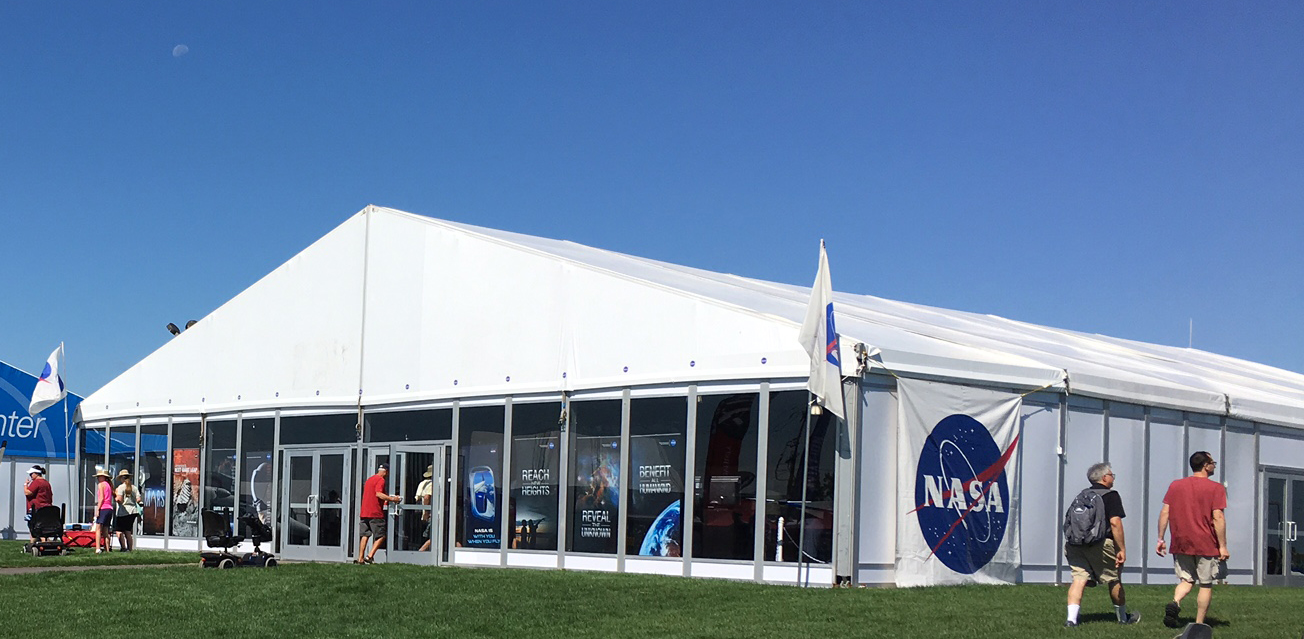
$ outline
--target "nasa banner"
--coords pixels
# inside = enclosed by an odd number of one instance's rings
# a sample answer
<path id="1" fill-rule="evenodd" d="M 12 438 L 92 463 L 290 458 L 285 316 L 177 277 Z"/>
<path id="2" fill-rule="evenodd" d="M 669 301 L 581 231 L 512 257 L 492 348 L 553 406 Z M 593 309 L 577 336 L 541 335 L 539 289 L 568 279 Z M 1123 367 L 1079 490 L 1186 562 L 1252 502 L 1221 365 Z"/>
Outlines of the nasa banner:
<path id="1" fill-rule="evenodd" d="M 1021 563 L 1017 477 L 1018 418 L 1022 399 L 1020 395 L 977 388 L 916 380 L 899 380 L 898 495 L 896 582 L 899 587 L 975 583 L 995 584 L 1014 583 Z"/>

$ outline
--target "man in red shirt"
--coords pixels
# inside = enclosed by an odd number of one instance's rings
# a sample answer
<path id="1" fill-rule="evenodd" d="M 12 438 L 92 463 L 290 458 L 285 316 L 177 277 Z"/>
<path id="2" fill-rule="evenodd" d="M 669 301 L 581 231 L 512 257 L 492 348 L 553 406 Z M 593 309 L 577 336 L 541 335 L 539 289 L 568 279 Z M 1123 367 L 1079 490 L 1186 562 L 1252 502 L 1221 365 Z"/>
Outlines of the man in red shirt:
<path id="1" fill-rule="evenodd" d="M 49 483 L 44 477 L 44 468 L 39 465 L 34 465 L 28 470 L 29 478 L 25 485 L 24 491 L 26 498 L 27 513 L 29 517 L 41 508 L 52 505 L 52 489 Z M 44 540 L 33 533 L 30 538 L 34 542 Z"/>
<path id="2" fill-rule="evenodd" d="M 1196 623 L 1203 624 L 1211 601 L 1213 581 L 1220 576 L 1222 565 L 1229 557 L 1227 546 L 1224 513 L 1226 506 L 1226 492 L 1222 485 L 1210 479 L 1216 468 L 1216 463 L 1208 452 L 1200 451 L 1190 457 L 1191 476 L 1173 481 L 1169 486 L 1159 518 L 1159 533 L 1156 553 L 1162 557 L 1165 553 L 1165 534 L 1172 523 L 1172 544 L 1169 549 L 1174 557 L 1175 571 L 1179 581 L 1175 589 L 1174 598 L 1165 608 L 1164 624 L 1170 627 L 1177 627 L 1181 601 L 1197 582 L 1200 587 L 1197 597 Z"/>
<path id="3" fill-rule="evenodd" d="M 387 531 L 384 504 L 388 502 L 398 503 L 402 496 L 386 494 L 385 489 L 388 472 L 388 464 L 380 464 L 376 473 L 365 481 L 360 501 L 359 511 L 361 538 L 358 548 L 357 564 L 373 563 L 375 554 L 385 542 Z M 372 539 L 370 551 L 366 553 L 368 537 Z"/>

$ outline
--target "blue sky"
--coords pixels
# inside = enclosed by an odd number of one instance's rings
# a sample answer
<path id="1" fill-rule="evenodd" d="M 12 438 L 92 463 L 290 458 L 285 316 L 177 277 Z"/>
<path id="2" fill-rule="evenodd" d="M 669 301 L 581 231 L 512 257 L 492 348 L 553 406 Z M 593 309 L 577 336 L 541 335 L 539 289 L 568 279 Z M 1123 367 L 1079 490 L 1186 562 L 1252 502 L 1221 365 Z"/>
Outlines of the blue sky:
<path id="1" fill-rule="evenodd" d="M 1304 2 L 763 3 L 717 2 L 102 3 L 12 2 L 0 5 L 0 211 L 8 311 L 0 314 L 0 359 L 37 373 L 53 346 L 66 341 L 71 389 L 87 395 L 167 341 L 166 323 L 202 317 L 368 204 L 580 243 L 680 264 L 806 286 L 814 279 L 819 237 L 827 238 L 836 289 L 1183 347 L 1193 319 L 1195 347 L 1304 372 L 1300 246 L 1304 233 Z"/>

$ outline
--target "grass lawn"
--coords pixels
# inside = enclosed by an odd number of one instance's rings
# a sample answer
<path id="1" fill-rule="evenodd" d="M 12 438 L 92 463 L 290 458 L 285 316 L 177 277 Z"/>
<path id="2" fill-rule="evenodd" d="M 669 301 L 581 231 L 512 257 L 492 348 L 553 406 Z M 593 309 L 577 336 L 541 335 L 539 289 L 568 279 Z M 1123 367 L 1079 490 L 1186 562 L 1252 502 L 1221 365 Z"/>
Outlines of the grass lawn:
<path id="1" fill-rule="evenodd" d="M 1145 616 L 1138 626 L 1117 627 L 1103 589 L 1088 590 L 1081 627 L 1071 631 L 1062 628 L 1065 589 L 1051 586 L 965 587 L 910 589 L 811 589 L 653 576 L 522 570 L 439 568 L 394 565 L 288 564 L 275 569 L 204 570 L 194 566 L 0 576 L 5 605 L 0 608 L 0 628 L 39 629 L 35 637 L 138 637 L 144 635 L 223 637 L 526 637 L 530 638 L 633 637 L 921 637 L 925 638 L 1172 637 L 1176 632 L 1161 626 L 1162 607 L 1172 593 L 1169 587 L 1128 587 L 1130 603 Z M 1299 638 L 1304 626 L 1304 591 L 1256 587 L 1218 587 L 1215 593 L 1212 620 L 1218 638 Z"/>
<path id="2" fill-rule="evenodd" d="M 57 566 L 87 566 L 143 564 L 197 564 L 198 556 L 194 553 L 183 553 L 153 550 L 139 550 L 131 552 L 114 552 L 96 555 L 92 548 L 76 548 L 67 556 L 48 555 L 38 558 L 22 551 L 25 541 L 13 540 L 0 540 L 0 569 L 7 568 Z"/>

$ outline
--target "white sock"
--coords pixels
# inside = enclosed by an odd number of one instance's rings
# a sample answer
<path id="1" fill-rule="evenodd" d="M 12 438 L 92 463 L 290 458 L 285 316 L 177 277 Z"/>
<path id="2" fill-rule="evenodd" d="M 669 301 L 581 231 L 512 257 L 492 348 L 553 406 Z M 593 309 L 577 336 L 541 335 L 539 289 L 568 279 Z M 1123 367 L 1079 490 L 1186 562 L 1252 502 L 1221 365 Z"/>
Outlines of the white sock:
<path id="1" fill-rule="evenodd" d="M 1119 622 L 1126 621 L 1128 615 L 1125 605 L 1115 605 L 1116 613 Z"/>
<path id="2" fill-rule="evenodd" d="M 1080 606 L 1081 605 L 1071 604 L 1067 606 L 1067 621 L 1077 623 Z"/>

